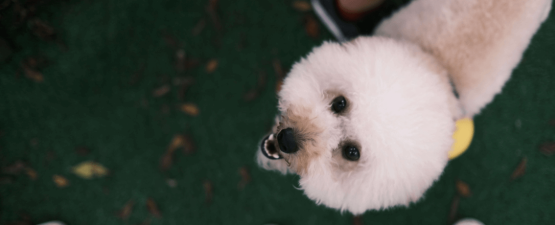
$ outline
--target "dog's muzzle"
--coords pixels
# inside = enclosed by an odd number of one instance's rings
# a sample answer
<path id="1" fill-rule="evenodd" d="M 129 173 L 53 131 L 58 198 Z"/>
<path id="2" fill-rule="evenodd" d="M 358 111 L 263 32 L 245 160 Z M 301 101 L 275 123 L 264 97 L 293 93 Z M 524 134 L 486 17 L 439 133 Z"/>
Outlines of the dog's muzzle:
<path id="1" fill-rule="evenodd" d="M 284 158 L 280 155 L 279 155 L 274 143 L 276 141 L 274 135 L 275 134 L 270 134 L 261 142 L 260 149 L 263 155 L 270 159 L 275 160 L 281 159 Z"/>

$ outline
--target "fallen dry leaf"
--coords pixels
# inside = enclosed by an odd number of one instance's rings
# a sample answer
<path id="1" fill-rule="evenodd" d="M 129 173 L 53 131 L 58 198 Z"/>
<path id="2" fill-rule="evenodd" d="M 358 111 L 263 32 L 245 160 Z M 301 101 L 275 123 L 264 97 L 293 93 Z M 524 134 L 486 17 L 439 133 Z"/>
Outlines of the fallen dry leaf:
<path id="1" fill-rule="evenodd" d="M 32 180 L 36 180 L 38 176 L 37 172 L 33 169 L 29 167 L 26 168 L 26 173 L 29 177 Z"/>
<path id="2" fill-rule="evenodd" d="M 206 25 L 206 21 L 205 18 L 202 18 L 194 27 L 192 30 L 192 35 L 195 36 L 199 35 L 202 31 Z"/>
<path id="3" fill-rule="evenodd" d="M 540 152 L 545 155 L 548 156 L 550 156 L 554 154 L 555 152 L 555 142 L 550 142 L 548 143 L 544 143 L 544 144 L 540 146 Z"/>
<path id="4" fill-rule="evenodd" d="M 127 219 L 130 215 L 132 211 L 134 203 L 134 201 L 133 200 L 129 200 L 120 211 L 117 212 L 117 217 L 118 217 L 122 219 Z"/>
<path id="5" fill-rule="evenodd" d="M 204 181 L 203 185 L 205 192 L 206 199 L 206 203 L 210 203 L 212 202 L 213 194 L 213 187 L 210 181 Z"/>
<path id="6" fill-rule="evenodd" d="M 12 164 L 8 166 L 3 168 L 2 171 L 4 173 L 10 174 L 17 175 L 23 172 L 27 167 L 27 166 L 24 162 L 20 161 L 17 161 Z"/>
<path id="7" fill-rule="evenodd" d="M 457 194 L 453 199 L 448 217 L 448 224 L 453 224 L 455 221 L 457 217 L 459 202 L 460 202 L 460 198 Z"/>
<path id="8" fill-rule="evenodd" d="M 168 148 L 168 152 L 173 152 L 178 148 L 183 148 L 183 152 L 187 154 L 191 153 L 195 151 L 195 145 L 192 139 L 189 135 L 185 134 L 178 134 L 174 136 L 170 145 Z"/>
<path id="9" fill-rule="evenodd" d="M 148 198 L 146 203 L 148 212 L 154 216 L 156 217 L 160 217 L 162 216 L 158 208 L 156 203 L 152 198 Z"/>
<path id="10" fill-rule="evenodd" d="M 78 176 L 85 179 L 91 179 L 94 177 L 101 177 L 106 176 L 109 172 L 107 168 L 100 164 L 92 161 L 85 161 L 72 168 L 72 172 Z"/>
<path id="11" fill-rule="evenodd" d="M 358 215 L 359 216 L 354 216 L 353 219 L 353 225 L 363 225 L 363 223 L 362 216 Z"/>
<path id="12" fill-rule="evenodd" d="M 463 197 L 467 197 L 471 196 L 471 192 L 469 186 L 464 182 L 460 180 L 457 180 L 456 183 L 456 188 L 459 195 Z"/>
<path id="13" fill-rule="evenodd" d="M 218 61 L 217 59 L 213 59 L 209 61 L 206 66 L 206 71 L 207 73 L 211 73 L 215 71 L 217 69 L 218 65 Z"/>
<path id="14" fill-rule="evenodd" d="M 161 157 L 160 162 L 160 169 L 163 171 L 165 171 L 169 169 L 173 163 L 173 152 L 167 152 Z"/>
<path id="15" fill-rule="evenodd" d="M 53 175 L 53 180 L 57 187 L 63 188 L 68 186 L 69 185 L 69 181 L 64 177 L 60 175 Z"/>
<path id="16" fill-rule="evenodd" d="M 305 30 L 308 35 L 312 38 L 318 38 L 319 34 L 319 25 L 317 21 L 313 16 L 309 15 L 308 14 L 305 18 Z"/>
<path id="17" fill-rule="evenodd" d="M 310 3 L 306 1 L 293 1 L 292 5 L 294 9 L 299 10 L 297 11 L 303 12 L 310 11 L 312 8 Z"/>
<path id="18" fill-rule="evenodd" d="M 218 0 L 209 0 L 208 7 L 207 5 L 206 10 L 208 14 L 212 20 L 214 26 L 218 32 L 220 32 L 222 31 L 222 27 L 220 21 L 217 11 L 218 5 Z"/>
<path id="19" fill-rule="evenodd" d="M 514 180 L 524 175 L 526 170 L 527 159 L 528 158 L 524 157 L 519 164 L 512 174 L 511 177 L 512 180 Z"/>
<path id="20" fill-rule="evenodd" d="M 242 167 L 239 169 L 239 173 L 241 177 L 241 181 L 238 184 L 238 188 L 241 189 L 242 189 L 250 182 L 251 178 L 247 168 L 246 167 Z"/>
<path id="21" fill-rule="evenodd" d="M 153 96 L 156 97 L 161 97 L 168 93 L 171 89 L 172 88 L 168 85 L 164 85 L 158 88 L 153 91 Z"/>
<path id="22" fill-rule="evenodd" d="M 38 37 L 44 40 L 50 41 L 55 39 L 55 33 L 56 35 L 54 28 L 52 27 L 47 23 L 39 19 L 35 19 L 30 21 L 31 29 L 34 34 Z"/>
<path id="23" fill-rule="evenodd" d="M 40 70 L 39 69 L 43 67 L 47 64 L 47 60 L 45 58 L 41 57 L 28 57 L 21 62 L 21 67 L 25 76 L 25 77 L 38 83 L 44 81 L 44 77 L 42 73 L 38 71 Z"/>
<path id="24" fill-rule="evenodd" d="M 182 147 L 185 141 L 183 135 L 179 134 L 176 135 L 175 134 L 169 146 L 167 151 L 171 153 L 172 153 L 176 150 L 175 149 Z"/>
<path id="25" fill-rule="evenodd" d="M 27 66 L 23 66 L 23 70 L 26 78 L 30 79 L 37 83 L 42 82 L 44 81 L 44 77 L 43 74 L 38 71 L 35 70 Z"/>
<path id="26" fill-rule="evenodd" d="M 199 110 L 197 106 L 195 104 L 191 103 L 185 103 L 180 106 L 181 111 L 182 111 L 187 114 L 193 116 L 197 116 L 199 114 Z"/>
<path id="27" fill-rule="evenodd" d="M 173 163 L 173 159 L 175 150 L 179 148 L 182 148 L 185 154 L 189 154 L 195 151 L 195 146 L 190 136 L 185 134 L 178 134 L 173 136 L 173 138 L 168 147 L 168 148 L 160 160 L 160 169 L 164 171 L 169 169 Z"/>

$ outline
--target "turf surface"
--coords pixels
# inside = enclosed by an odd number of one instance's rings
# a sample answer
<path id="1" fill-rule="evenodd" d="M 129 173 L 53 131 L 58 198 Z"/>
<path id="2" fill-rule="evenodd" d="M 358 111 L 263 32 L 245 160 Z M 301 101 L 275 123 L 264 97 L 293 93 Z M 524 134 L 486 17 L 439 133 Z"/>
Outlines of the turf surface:
<path id="1" fill-rule="evenodd" d="M 352 224 L 352 215 L 316 205 L 295 188 L 298 178 L 292 175 L 283 176 L 257 168 L 253 157 L 257 143 L 269 126 L 276 111 L 275 82 L 272 61 L 278 58 L 286 69 L 312 48 L 333 37 L 322 28 L 319 38 L 309 38 L 303 27 L 304 14 L 294 10 L 289 0 L 259 1 L 220 1 L 219 10 L 223 31 L 217 31 L 205 11 L 207 1 L 82 0 L 50 3 L 39 17 L 51 23 L 67 46 L 65 51 L 57 45 L 24 33 L 18 35 L 14 41 L 21 49 L 0 67 L 0 162 L 3 168 L 18 160 L 24 161 L 38 173 L 38 179 L 32 180 L 26 175 L 1 175 L 13 179 L 13 183 L 0 185 L 0 225 L 20 219 L 24 213 L 35 223 L 56 219 L 71 224 L 138 224 L 148 219 L 153 224 Z M 539 153 L 539 145 L 555 140 L 555 127 L 548 124 L 555 116 L 555 16 L 552 10 L 551 17 L 541 27 L 503 91 L 475 120 L 476 134 L 470 149 L 459 158 L 449 163 L 443 175 L 426 194 L 424 199 L 409 207 L 364 213 L 364 224 L 446 224 L 452 200 L 456 194 L 455 181 L 460 178 L 471 187 L 472 196 L 460 200 L 457 217 L 474 217 L 488 224 L 555 224 L 555 156 L 549 157 Z M 185 73 L 196 79 L 184 99 L 179 99 L 178 88 L 171 81 L 179 75 L 174 68 L 175 50 L 165 42 L 163 33 L 176 38 L 187 56 L 200 60 L 201 65 Z M 173 166 L 166 172 L 159 171 L 159 160 L 176 133 L 189 133 L 196 142 L 197 151 L 190 155 L 176 152 Z M 23 58 L 42 54 L 51 64 L 43 70 L 44 82 L 38 83 L 17 75 Z M 109 168 L 112 175 L 87 181 L 71 173 L 71 167 L 86 160 L 94 160 Z M 268 82 L 260 96 L 251 102 L 244 102 L 243 95 L 255 86 L 260 73 L 267 74 Z M 513 182 L 509 179 L 523 156 L 527 158 L 526 174 Z M 180 111 L 178 105 L 187 102 L 198 104 L 199 116 L 190 116 Z M 145 205 L 148 197 L 156 201 L 162 214 L 159 219 L 150 215 Z M 241 178 L 238 171 L 242 166 L 250 169 L 251 181 L 242 189 L 237 188 Z M 120 219 L 115 214 L 130 200 L 136 202 L 128 219 Z M 70 181 L 69 187 L 58 188 L 52 180 L 53 175 L 62 175 Z M 171 91 L 162 97 L 154 97 L 152 91 L 168 83 Z M 204 181 L 213 183 L 212 203 L 206 203 Z M 192 35 L 192 30 L 201 18 L 206 18 L 206 26 L 198 36 Z M 217 69 L 210 74 L 203 67 L 209 59 L 218 59 Z M 92 150 L 83 157 L 74 151 L 80 145 Z M 171 188 L 166 179 L 174 179 L 178 186 Z"/>

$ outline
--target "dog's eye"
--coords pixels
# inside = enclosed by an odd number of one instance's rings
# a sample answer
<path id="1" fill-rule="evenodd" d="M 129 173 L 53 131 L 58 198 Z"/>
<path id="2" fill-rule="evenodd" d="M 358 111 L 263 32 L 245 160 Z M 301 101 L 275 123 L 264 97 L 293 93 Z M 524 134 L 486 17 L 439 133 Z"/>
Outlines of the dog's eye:
<path id="1" fill-rule="evenodd" d="M 344 147 L 342 153 L 344 158 L 351 161 L 357 161 L 360 157 L 360 153 L 358 149 L 354 146 L 348 145 Z"/>
<path id="2" fill-rule="evenodd" d="M 340 113 L 345 109 L 347 105 L 347 101 L 346 100 L 343 96 L 338 96 L 340 97 L 336 97 L 332 102 L 332 106 L 331 107 L 332 111 L 336 113 Z"/>

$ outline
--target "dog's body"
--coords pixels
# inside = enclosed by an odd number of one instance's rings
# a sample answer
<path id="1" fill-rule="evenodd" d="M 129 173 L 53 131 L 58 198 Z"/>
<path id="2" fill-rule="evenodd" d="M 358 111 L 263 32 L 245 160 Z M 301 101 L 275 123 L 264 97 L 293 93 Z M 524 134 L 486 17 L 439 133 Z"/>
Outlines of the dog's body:
<path id="1" fill-rule="evenodd" d="M 551 0 L 457 0 L 440 1 L 436 0 L 418 0 L 396 14 L 391 19 L 385 20 L 377 30 L 376 35 L 389 37 L 417 44 L 425 51 L 432 54 L 447 71 L 460 96 L 460 101 L 467 117 L 473 117 L 500 92 L 502 87 L 509 78 L 512 71 L 520 61 L 522 54 L 527 47 L 531 38 L 548 15 L 551 7 Z"/>
<path id="2" fill-rule="evenodd" d="M 270 135 L 263 140 L 257 157 L 260 165 L 267 169 L 296 173 L 301 176 L 300 185 L 308 197 L 327 206 L 360 214 L 369 209 L 380 209 L 417 201 L 439 176 L 448 162 L 447 153 L 453 143 L 452 136 L 455 129 L 455 120 L 464 117 L 473 117 L 499 92 L 518 63 L 531 38 L 550 12 L 551 0 L 416 0 L 383 22 L 378 28 L 374 37 L 360 37 L 346 44 L 326 43 L 316 49 L 304 59 L 294 65 L 279 94 L 279 108 L 281 112 Z M 458 99 L 453 92 L 458 92 Z"/>

